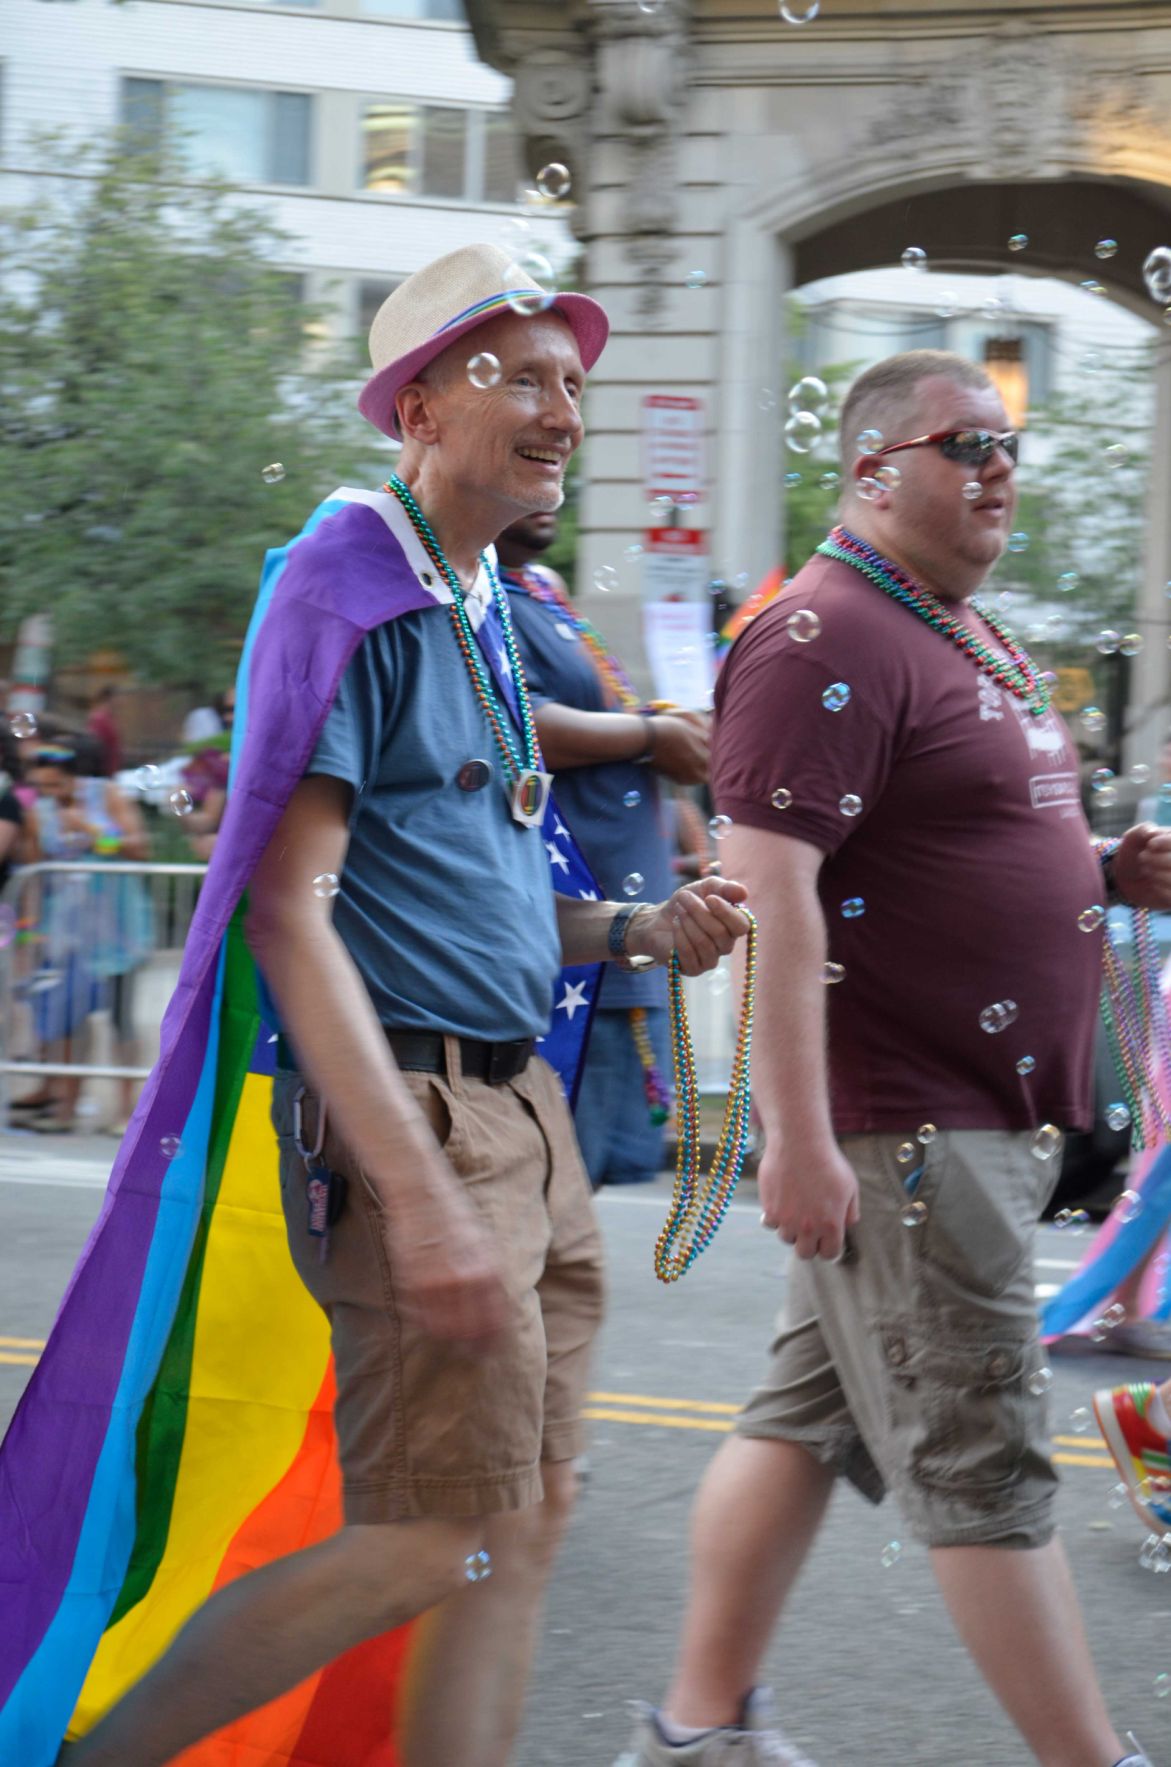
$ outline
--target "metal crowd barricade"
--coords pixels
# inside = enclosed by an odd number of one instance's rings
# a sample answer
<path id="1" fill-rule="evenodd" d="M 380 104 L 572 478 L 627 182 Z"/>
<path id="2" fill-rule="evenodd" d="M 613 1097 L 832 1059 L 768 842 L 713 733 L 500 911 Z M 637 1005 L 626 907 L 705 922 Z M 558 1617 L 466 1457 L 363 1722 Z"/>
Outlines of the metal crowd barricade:
<path id="1" fill-rule="evenodd" d="M 7 1125 L 13 1092 L 23 1078 L 66 1075 L 102 1082 L 147 1078 L 157 1057 L 162 1016 L 175 983 L 206 865 L 198 863 L 151 863 L 88 858 L 75 861 L 47 861 L 15 869 L 0 897 L 0 1126 Z M 108 1010 L 120 958 L 111 952 L 112 928 L 103 917 L 120 896 L 133 901 L 139 946 L 132 968 L 136 1017 L 135 1034 L 145 1065 L 126 1066 L 113 1059 L 83 1059 L 95 1037 L 94 1014 Z M 141 891 L 119 891 L 119 878 L 138 879 Z M 100 1042 L 112 1043 L 108 1030 Z"/>

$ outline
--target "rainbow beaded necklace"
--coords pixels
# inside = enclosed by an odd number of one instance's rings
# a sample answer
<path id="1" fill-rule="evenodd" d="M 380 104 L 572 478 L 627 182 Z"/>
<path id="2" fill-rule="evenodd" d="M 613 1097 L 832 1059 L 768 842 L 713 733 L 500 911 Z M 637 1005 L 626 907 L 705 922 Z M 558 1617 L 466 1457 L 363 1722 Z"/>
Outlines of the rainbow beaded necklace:
<path id="1" fill-rule="evenodd" d="M 677 1104 L 677 1148 L 675 1182 L 667 1220 L 655 1244 L 654 1267 L 659 1280 L 669 1284 L 683 1276 L 712 1240 L 730 1204 L 743 1167 L 749 1126 L 751 1042 L 754 1017 L 756 978 L 756 921 L 751 912 L 743 910 L 749 923 L 746 945 L 743 1001 L 723 1123 L 709 1174 L 700 1185 L 700 1155 L 699 1092 L 678 957 L 673 953 L 669 965 L 669 999 Z"/>
<path id="2" fill-rule="evenodd" d="M 540 751 L 525 678 L 511 622 L 507 598 L 486 554 L 481 554 L 481 562 L 489 577 L 494 604 L 501 621 L 505 649 L 516 690 L 520 715 L 523 753 L 517 750 L 506 709 L 502 708 L 493 682 L 484 665 L 467 610 L 465 593 L 455 572 L 447 560 L 427 520 L 406 484 L 395 474 L 384 487 L 401 502 L 420 541 L 436 569 L 452 591 L 451 615 L 453 627 L 474 689 L 492 729 L 507 777 L 514 779 L 541 768 Z"/>
<path id="3" fill-rule="evenodd" d="M 970 603 L 1008 655 L 1000 656 L 933 594 L 841 524 L 817 548 L 820 554 L 849 564 L 955 645 L 979 670 L 1022 701 L 1033 716 L 1042 716 L 1050 707 L 1050 691 L 1030 658 L 1006 626 L 976 599 Z"/>
<path id="4" fill-rule="evenodd" d="M 538 568 L 523 566 L 512 573 L 532 597 L 546 605 L 556 607 L 585 644 L 602 683 L 605 698 L 610 706 L 628 710 L 638 707 L 642 702 L 621 662 L 608 647 L 603 637 L 594 625 L 580 613 L 566 594 L 543 576 Z"/>

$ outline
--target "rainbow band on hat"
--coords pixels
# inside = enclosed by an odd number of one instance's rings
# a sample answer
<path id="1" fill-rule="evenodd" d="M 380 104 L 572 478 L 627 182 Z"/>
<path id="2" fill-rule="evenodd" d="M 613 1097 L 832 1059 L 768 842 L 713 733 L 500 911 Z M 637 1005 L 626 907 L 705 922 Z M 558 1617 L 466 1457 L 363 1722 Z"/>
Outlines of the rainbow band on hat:
<path id="1" fill-rule="evenodd" d="M 534 294 L 545 294 L 538 284 L 527 288 L 506 291 L 489 297 L 468 307 L 438 328 L 432 335 L 437 337 L 454 328 L 462 325 L 469 319 L 476 318 L 512 305 L 514 300 L 521 299 L 531 300 Z M 549 296 L 549 304 L 553 303 L 557 296 Z"/>

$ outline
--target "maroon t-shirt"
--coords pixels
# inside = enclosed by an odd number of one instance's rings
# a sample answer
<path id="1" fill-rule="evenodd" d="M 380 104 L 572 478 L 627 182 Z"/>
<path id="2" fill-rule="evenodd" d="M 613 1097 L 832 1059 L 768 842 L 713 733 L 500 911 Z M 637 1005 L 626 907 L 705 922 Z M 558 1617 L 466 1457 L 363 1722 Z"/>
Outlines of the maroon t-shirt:
<path id="1" fill-rule="evenodd" d="M 713 776 L 717 810 L 739 823 L 803 839 L 827 854 L 819 882 L 830 960 L 844 967 L 844 979 L 827 988 L 832 1113 L 836 1132 L 909 1131 L 928 1121 L 942 1128 L 1088 1127 L 1092 1116 L 1092 1050 L 1101 976 L 1102 932 L 1079 927 L 1082 911 L 1103 901 L 1103 881 L 1080 805 L 1076 750 L 1062 721 L 1052 711 L 1038 718 L 917 616 L 844 563 L 816 556 L 738 639 L 718 681 Z M 797 642 L 786 623 L 798 608 L 817 614 L 821 631 L 809 642 Z M 1010 1023 L 991 1034 L 980 1027 L 983 1010 L 1007 1003 Z M 848 702 L 835 712 L 822 703 L 826 689 L 848 686 Z M 763 972 L 761 988 L 785 987 L 785 978 Z M 1028 1055 L 1036 1065 L 1022 1077 L 1015 1064 Z M 792 793 L 788 808 L 773 802 L 777 791 Z M 840 808 L 850 798 L 862 801 L 855 815 Z"/>

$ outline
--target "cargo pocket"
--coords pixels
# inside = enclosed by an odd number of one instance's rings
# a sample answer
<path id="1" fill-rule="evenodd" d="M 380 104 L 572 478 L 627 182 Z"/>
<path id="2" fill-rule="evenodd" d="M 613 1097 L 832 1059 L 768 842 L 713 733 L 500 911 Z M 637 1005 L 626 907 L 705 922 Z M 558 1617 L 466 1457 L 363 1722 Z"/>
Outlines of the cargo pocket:
<path id="1" fill-rule="evenodd" d="M 921 1226 L 915 1229 L 919 1253 L 965 1291 L 991 1300 L 1004 1294 L 1030 1259 L 1045 1175 L 1020 1141 L 999 1133 L 942 1136 L 927 1151 L 926 1167 L 913 1194 L 926 1209 Z"/>
<path id="2" fill-rule="evenodd" d="M 917 1322 L 901 1317 L 879 1323 L 879 1334 L 887 1376 L 887 1404 L 891 1446 L 898 1473 L 915 1485 L 941 1492 L 991 1497 L 1015 1484 L 1022 1477 L 1027 1448 L 1044 1419 L 1042 1396 L 1031 1393 L 1028 1382 L 1042 1366 L 1043 1354 L 1030 1327 L 994 1326 L 969 1340 L 929 1331 Z"/>

